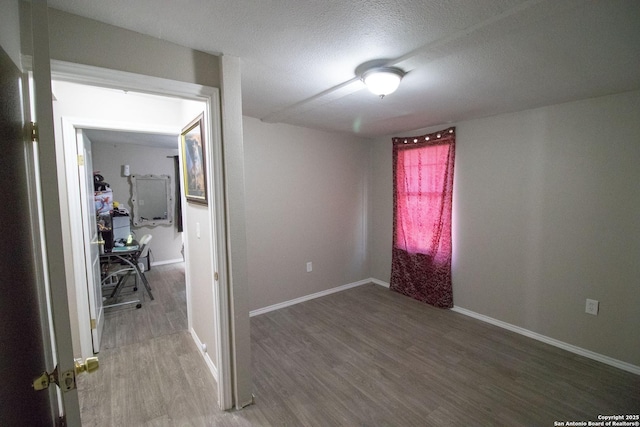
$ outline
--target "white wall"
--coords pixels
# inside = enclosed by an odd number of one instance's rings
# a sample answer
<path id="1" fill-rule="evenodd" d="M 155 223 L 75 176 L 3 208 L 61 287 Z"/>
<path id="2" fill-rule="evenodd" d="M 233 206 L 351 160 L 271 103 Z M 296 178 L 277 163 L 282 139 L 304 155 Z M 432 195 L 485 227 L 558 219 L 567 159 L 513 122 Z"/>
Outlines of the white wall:
<path id="1" fill-rule="evenodd" d="M 250 307 L 253 310 L 364 279 L 369 277 L 366 239 L 367 201 L 370 148 L 370 141 L 360 138 L 281 124 L 266 124 L 256 119 L 244 117 L 246 180 L 246 205 Z M 313 272 L 306 273 L 306 265 L 309 261 L 313 263 Z"/>
<path id="2" fill-rule="evenodd" d="M 170 42 L 61 11 L 49 9 L 50 55 L 52 59 L 129 72 L 215 87 L 219 87 L 220 81 L 219 57 L 174 44 Z"/>
<path id="3" fill-rule="evenodd" d="M 393 195 L 392 162 L 392 146 L 391 137 L 377 139 L 372 143 L 371 182 L 369 209 L 369 247 L 371 259 L 371 277 L 384 281 L 389 283 L 391 270 L 391 254 L 393 235 Z"/>
<path id="4" fill-rule="evenodd" d="M 118 202 L 133 215 L 131 179 L 122 175 L 122 165 L 128 164 L 132 175 L 144 175 L 148 174 L 161 175 L 169 175 L 171 184 L 171 195 L 174 196 L 176 181 L 174 160 L 171 156 L 178 155 L 178 136 L 176 136 L 176 148 L 172 149 L 125 143 L 109 143 L 92 141 L 93 167 L 94 171 L 99 171 L 111 188 L 113 192 L 114 201 Z M 182 261 L 182 233 L 177 231 L 175 216 L 172 224 L 163 224 L 155 226 L 134 226 L 131 215 L 131 230 L 139 240 L 144 234 L 151 234 L 153 238 L 149 245 L 152 265 L 178 261 Z"/>
<path id="5" fill-rule="evenodd" d="M 453 284 L 455 305 L 624 362 L 640 366 L 640 334 L 636 331 L 640 321 L 640 215 L 640 192 L 637 187 L 640 180 L 640 95 L 637 91 L 459 123 L 457 127 L 457 138 L 454 191 L 454 227 Z M 372 250 L 374 278 L 389 281 L 392 216 L 392 189 L 387 183 L 392 181 L 391 142 L 389 137 L 376 140 L 374 151 L 375 176 L 372 197 L 377 208 L 373 209 Z M 600 300 L 600 313 L 596 317 L 585 313 L 585 298 Z M 410 133 L 416 135 L 432 129 Z"/>
<path id="6" fill-rule="evenodd" d="M 210 220 L 211 216 L 210 207 L 192 203 L 188 203 L 183 206 L 187 220 L 185 224 L 186 238 L 188 242 L 189 252 L 186 258 L 188 279 L 191 286 L 188 296 L 191 312 L 191 325 L 201 343 L 207 344 L 207 353 L 214 365 L 218 366 L 217 355 L 217 347 L 215 331 L 216 325 L 216 315 L 214 309 L 214 288 L 215 284 L 213 278 L 214 274 L 211 263 L 211 242 L 208 237 L 212 226 Z M 200 238 L 197 234 L 198 225 L 200 229 Z"/>
<path id="7" fill-rule="evenodd" d="M 14 0 L 0 0 L 0 10 L 3 12 L 0 15 L 0 45 L 9 56 L 18 68 L 22 69 L 20 58 L 20 39 L 18 36 L 20 33 L 19 20 L 19 2 Z"/>

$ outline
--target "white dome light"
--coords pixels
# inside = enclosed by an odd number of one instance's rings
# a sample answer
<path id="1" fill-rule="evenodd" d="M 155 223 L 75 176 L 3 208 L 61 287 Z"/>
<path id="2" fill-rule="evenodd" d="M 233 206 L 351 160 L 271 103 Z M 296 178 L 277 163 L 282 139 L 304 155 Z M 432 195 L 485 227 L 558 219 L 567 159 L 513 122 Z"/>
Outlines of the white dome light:
<path id="1" fill-rule="evenodd" d="M 394 92 L 398 87 L 403 76 L 404 76 L 404 72 L 398 68 L 390 67 L 381 67 L 368 70 L 362 74 L 362 80 L 371 92 L 378 95 L 382 98 L 387 95 Z"/>

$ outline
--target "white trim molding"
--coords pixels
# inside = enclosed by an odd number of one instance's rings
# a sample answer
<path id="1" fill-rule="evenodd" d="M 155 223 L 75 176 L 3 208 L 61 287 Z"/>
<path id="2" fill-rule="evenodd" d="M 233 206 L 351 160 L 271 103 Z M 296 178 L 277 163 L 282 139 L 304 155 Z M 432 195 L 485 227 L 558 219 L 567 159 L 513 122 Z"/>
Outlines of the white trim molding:
<path id="1" fill-rule="evenodd" d="M 387 282 L 382 281 L 374 278 L 371 278 L 367 280 L 371 281 L 369 282 L 388 288 L 390 288 L 390 284 Z"/>
<path id="2" fill-rule="evenodd" d="M 511 324 L 456 306 L 450 310 L 459 313 L 522 335 L 548 344 L 565 350 L 570 352 L 626 371 L 640 376 L 640 367 L 620 360 L 569 344 Z M 389 283 L 373 278 L 368 281 L 387 288 L 391 287 Z"/>
<path id="3" fill-rule="evenodd" d="M 219 89 L 194 83 L 178 81 L 164 78 L 139 74 L 120 70 L 116 70 L 52 59 L 51 64 L 52 79 L 115 89 L 139 90 L 146 93 L 175 96 L 186 99 L 212 98 L 213 93 Z"/>
<path id="4" fill-rule="evenodd" d="M 262 308 L 250 311 L 250 317 L 255 316 L 273 311 L 303 302 L 328 295 L 355 287 L 367 284 L 372 283 L 374 279 L 366 279 L 322 291 L 287 301 Z"/>
<path id="5" fill-rule="evenodd" d="M 200 353 L 205 360 L 206 364 L 210 371 L 216 382 L 218 381 L 218 371 L 216 366 L 207 351 L 204 350 L 203 345 L 197 334 L 193 328 L 190 328 L 189 331 Z"/>
<path id="6" fill-rule="evenodd" d="M 157 266 L 180 263 L 184 263 L 184 259 L 183 258 L 179 258 L 177 259 L 173 259 L 161 261 L 155 261 L 150 263 L 151 267 L 156 266 Z"/>
<path id="7" fill-rule="evenodd" d="M 481 314 L 456 306 L 450 310 L 456 312 L 519 334 L 545 343 L 565 350 L 570 352 L 635 374 L 640 376 L 640 366 L 638 366 L 622 361 L 579 347 L 543 335 Z"/>

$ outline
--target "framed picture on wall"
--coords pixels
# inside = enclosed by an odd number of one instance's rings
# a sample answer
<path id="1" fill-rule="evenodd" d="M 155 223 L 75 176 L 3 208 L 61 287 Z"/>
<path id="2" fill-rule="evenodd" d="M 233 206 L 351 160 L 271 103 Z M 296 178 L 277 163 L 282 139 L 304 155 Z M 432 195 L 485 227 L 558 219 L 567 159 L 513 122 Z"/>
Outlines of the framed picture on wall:
<path id="1" fill-rule="evenodd" d="M 206 145 L 204 127 L 203 114 L 201 114 L 196 118 L 183 129 L 181 135 L 181 145 L 183 164 L 184 190 L 187 201 L 196 203 L 207 204 L 207 196 L 205 150 Z"/>

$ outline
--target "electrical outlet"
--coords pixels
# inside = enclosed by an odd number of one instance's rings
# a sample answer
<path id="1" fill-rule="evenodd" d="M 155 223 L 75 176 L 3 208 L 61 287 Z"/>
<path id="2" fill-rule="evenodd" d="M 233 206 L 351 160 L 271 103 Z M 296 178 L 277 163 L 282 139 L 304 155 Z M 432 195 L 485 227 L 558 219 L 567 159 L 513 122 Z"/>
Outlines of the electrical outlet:
<path id="1" fill-rule="evenodd" d="M 312 272 L 313 267 L 312 266 L 312 262 L 307 262 L 306 265 L 306 271 L 308 272 Z"/>
<path id="2" fill-rule="evenodd" d="M 600 303 L 596 300 L 588 299 L 586 301 L 586 307 L 585 312 L 589 314 L 596 315 L 598 314 L 599 304 Z"/>

